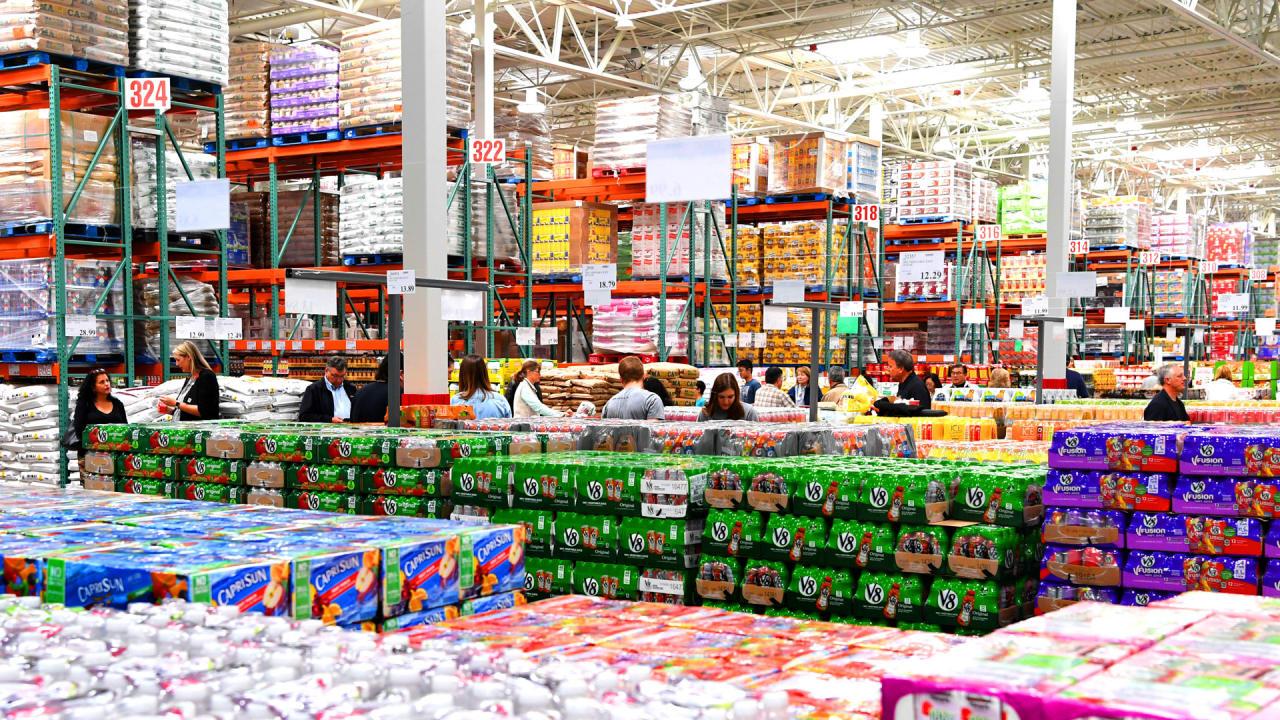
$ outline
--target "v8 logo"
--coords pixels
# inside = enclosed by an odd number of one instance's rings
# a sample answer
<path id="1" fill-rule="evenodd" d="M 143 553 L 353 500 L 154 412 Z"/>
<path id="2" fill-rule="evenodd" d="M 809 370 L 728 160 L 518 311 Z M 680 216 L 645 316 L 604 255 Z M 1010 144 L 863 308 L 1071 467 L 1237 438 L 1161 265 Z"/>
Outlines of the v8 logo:
<path id="1" fill-rule="evenodd" d="M 839 533 L 837 540 L 837 545 L 839 550 L 843 553 L 852 553 L 857 550 L 858 544 L 856 539 L 853 533 Z"/>
<path id="2" fill-rule="evenodd" d="M 864 590 L 864 599 L 868 602 L 874 604 L 880 604 L 884 602 L 885 596 L 884 590 L 882 586 L 876 583 L 871 583 L 866 586 Z"/>
<path id="3" fill-rule="evenodd" d="M 950 589 L 943 589 L 939 591 L 938 598 L 939 609 L 944 612 L 953 612 L 958 608 L 959 602 L 959 598 L 956 592 Z"/>
<path id="4" fill-rule="evenodd" d="M 874 507 L 878 508 L 887 507 L 889 499 L 889 494 L 887 489 L 882 487 L 875 487 L 870 490 L 869 497 L 870 504 Z"/>
<path id="5" fill-rule="evenodd" d="M 598 579 L 594 578 L 586 578 L 583 582 L 583 593 L 589 596 L 599 596 L 600 592 L 599 583 Z"/>
<path id="6" fill-rule="evenodd" d="M 823 500 L 823 489 L 820 483 L 816 482 L 811 482 L 806 485 L 805 492 L 806 499 L 811 502 L 817 502 Z"/>
<path id="7" fill-rule="evenodd" d="M 806 576 L 801 578 L 798 585 L 801 595 L 806 597 L 815 595 L 818 590 L 818 584 L 815 578 L 810 576 Z"/>
<path id="8" fill-rule="evenodd" d="M 785 547 L 790 545 L 791 541 L 791 532 L 786 528 L 780 527 L 774 529 L 773 536 L 773 543 L 775 547 Z"/>
<path id="9" fill-rule="evenodd" d="M 598 501 L 602 499 L 604 493 L 603 490 L 603 486 L 598 481 L 592 481 L 588 483 L 587 492 L 589 499 L 594 501 Z"/>
<path id="10" fill-rule="evenodd" d="M 385 515 L 390 516 L 396 515 L 397 508 L 397 504 L 395 499 L 391 497 L 386 497 L 383 502 L 383 507 Z"/>
<path id="11" fill-rule="evenodd" d="M 540 495 L 540 486 L 537 478 L 531 478 L 525 478 L 523 489 L 524 489 L 524 494 L 529 497 L 536 497 Z"/>
<path id="12" fill-rule="evenodd" d="M 535 577 L 533 573 L 526 573 L 525 578 L 525 588 L 527 591 L 531 591 L 535 589 L 536 582 L 535 581 Z"/>
<path id="13" fill-rule="evenodd" d="M 566 528 L 563 536 L 566 547 L 577 547 L 581 540 L 581 538 L 579 530 L 575 528 Z"/>
<path id="14" fill-rule="evenodd" d="M 633 554 L 639 554 L 644 552 L 646 548 L 646 541 L 644 537 L 638 534 L 630 534 L 628 541 L 629 548 Z"/>
<path id="15" fill-rule="evenodd" d="M 984 489 L 977 487 L 973 487 L 968 490 L 966 494 L 966 502 L 970 508 L 981 508 L 986 505 L 986 495 Z"/>
<path id="16" fill-rule="evenodd" d="M 476 484 L 476 480 L 473 474 L 465 473 L 459 479 L 459 486 L 462 491 L 467 492 L 471 492 L 475 490 Z"/>
<path id="17" fill-rule="evenodd" d="M 465 443 L 460 443 L 454 447 L 456 447 L 458 451 L 458 455 L 463 458 L 467 458 L 471 455 L 472 449 L 470 445 Z"/>
<path id="18" fill-rule="evenodd" d="M 726 523 L 717 521 L 712 526 L 712 536 L 715 541 L 719 542 L 723 542 L 727 540 L 729 536 L 729 528 Z"/>

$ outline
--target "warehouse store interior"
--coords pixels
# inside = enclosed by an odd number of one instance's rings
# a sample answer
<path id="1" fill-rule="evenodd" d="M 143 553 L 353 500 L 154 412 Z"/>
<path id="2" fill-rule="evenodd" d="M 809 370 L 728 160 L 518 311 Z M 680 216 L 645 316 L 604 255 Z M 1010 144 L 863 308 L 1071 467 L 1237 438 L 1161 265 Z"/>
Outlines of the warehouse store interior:
<path id="1" fill-rule="evenodd" d="M 0 464 L 0 716 L 18 718 L 400 718 L 560 720 L 1280 720 L 1274 639 L 1280 634 L 1280 291 L 1280 0 L 11 0 L 0 6 Z"/>

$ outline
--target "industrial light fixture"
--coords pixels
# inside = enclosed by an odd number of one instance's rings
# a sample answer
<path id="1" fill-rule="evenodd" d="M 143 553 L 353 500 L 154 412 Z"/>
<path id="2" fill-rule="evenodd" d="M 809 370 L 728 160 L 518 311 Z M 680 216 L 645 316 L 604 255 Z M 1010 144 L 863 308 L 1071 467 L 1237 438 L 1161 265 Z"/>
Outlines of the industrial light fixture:
<path id="1" fill-rule="evenodd" d="M 522 114 L 540 114 L 546 111 L 546 106 L 539 98 L 539 94 L 537 88 L 528 88 L 525 92 L 525 97 L 524 101 L 517 105 L 517 111 Z"/>
<path id="2" fill-rule="evenodd" d="M 696 55 L 692 51 L 688 57 L 688 70 L 686 76 L 679 81 L 678 85 L 682 90 L 689 91 L 695 90 L 705 81 L 699 64 Z"/>
<path id="3" fill-rule="evenodd" d="M 899 47 L 895 51 L 898 56 L 904 58 L 922 58 L 930 55 L 930 50 L 923 42 L 921 29 L 917 28 L 907 31 L 906 37 L 906 41 Z"/>
<path id="4" fill-rule="evenodd" d="M 1115 130 L 1120 133 L 1125 134 L 1134 134 L 1139 132 L 1144 128 L 1143 124 L 1134 118 L 1122 118 L 1115 125 Z"/>
<path id="5" fill-rule="evenodd" d="M 943 126 L 940 137 L 933 145 L 932 151 L 937 154 L 949 154 L 955 152 L 956 147 L 950 136 L 949 129 L 945 126 Z"/>
<path id="6" fill-rule="evenodd" d="M 615 27 L 618 30 L 633 30 L 636 26 L 634 21 L 628 14 L 621 14 L 617 16 Z"/>

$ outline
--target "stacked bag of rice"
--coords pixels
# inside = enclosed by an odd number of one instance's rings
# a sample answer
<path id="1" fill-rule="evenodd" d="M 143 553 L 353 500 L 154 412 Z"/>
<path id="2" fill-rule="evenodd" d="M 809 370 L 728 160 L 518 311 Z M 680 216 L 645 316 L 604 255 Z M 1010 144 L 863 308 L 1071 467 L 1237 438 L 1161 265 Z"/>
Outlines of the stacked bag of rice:
<path id="1" fill-rule="evenodd" d="M 608 366 L 578 367 L 547 369 L 542 372 L 540 384 L 544 402 L 549 406 L 566 413 L 575 413 L 583 402 L 590 402 L 599 413 L 607 401 L 623 388 L 615 366 Z"/>
<path id="2" fill-rule="evenodd" d="M 263 377 L 230 377 L 220 376 L 218 380 L 220 391 L 220 411 L 223 419 L 234 419 L 255 422 L 296 420 L 302 395 L 308 385 L 308 381 L 296 379 Z M 144 391 L 148 400 L 133 413 L 127 404 L 126 409 L 130 422 L 154 422 L 164 418 L 157 410 L 157 401 L 160 396 L 172 395 L 180 390 L 186 378 L 178 377 Z"/>
<path id="3" fill-rule="evenodd" d="M 24 386 L 0 385 L 0 480 L 7 480 L 56 485 L 59 481 L 58 458 L 58 444 L 60 440 L 58 390 L 57 385 L 40 385 Z"/>
<path id="4" fill-rule="evenodd" d="M 657 379 L 662 382 L 676 405 L 687 406 L 693 406 L 700 396 L 696 386 L 699 376 L 699 372 L 697 368 L 691 365 L 665 362 L 658 362 L 645 365 L 647 375 Z"/>
<path id="5" fill-rule="evenodd" d="M 220 311 L 216 292 L 211 285 L 190 278 L 182 277 L 180 290 L 171 278 L 168 287 L 168 302 L 166 308 L 161 308 L 158 279 L 148 279 L 135 284 L 136 311 L 144 313 L 147 317 L 190 315 L 208 317 L 218 316 Z M 152 357 L 167 361 L 167 357 L 162 359 L 160 335 L 162 323 L 169 335 L 169 351 L 184 341 L 177 338 L 173 320 L 162 321 L 148 320 L 139 323 L 146 351 Z M 205 341 L 198 341 L 206 357 L 212 357 L 214 353 L 212 343 Z M 188 307 L 186 299 L 190 300 L 192 307 Z"/>

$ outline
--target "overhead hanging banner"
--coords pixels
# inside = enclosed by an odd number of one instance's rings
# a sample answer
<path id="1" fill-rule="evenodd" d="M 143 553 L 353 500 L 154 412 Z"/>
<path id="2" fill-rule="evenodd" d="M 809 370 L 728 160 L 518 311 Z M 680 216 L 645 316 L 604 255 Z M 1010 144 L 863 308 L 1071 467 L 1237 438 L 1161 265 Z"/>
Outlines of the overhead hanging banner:
<path id="1" fill-rule="evenodd" d="M 676 138 L 647 142 L 645 201 L 650 202 L 673 202 L 728 199 L 732 193 L 732 155 L 730 138 L 728 135 Z"/>

